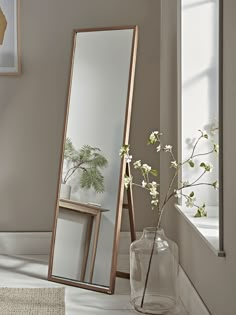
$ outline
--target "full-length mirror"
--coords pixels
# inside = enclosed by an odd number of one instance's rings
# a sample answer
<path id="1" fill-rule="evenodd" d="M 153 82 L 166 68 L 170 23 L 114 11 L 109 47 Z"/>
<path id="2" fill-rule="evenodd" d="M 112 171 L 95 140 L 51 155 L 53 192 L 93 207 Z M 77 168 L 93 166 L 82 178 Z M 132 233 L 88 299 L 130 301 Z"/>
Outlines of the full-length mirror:
<path id="1" fill-rule="evenodd" d="M 123 143 L 127 143 L 130 119 L 136 50 L 137 44 L 137 26 L 111 28 L 76 30 L 74 34 L 70 79 L 61 164 L 58 188 L 58 200 L 56 208 L 49 269 L 49 280 L 83 287 L 110 293 L 113 292 L 115 278 L 117 247 L 123 198 L 123 188 L 122 181 L 124 170 L 124 165 L 119 156 L 119 150 Z"/>

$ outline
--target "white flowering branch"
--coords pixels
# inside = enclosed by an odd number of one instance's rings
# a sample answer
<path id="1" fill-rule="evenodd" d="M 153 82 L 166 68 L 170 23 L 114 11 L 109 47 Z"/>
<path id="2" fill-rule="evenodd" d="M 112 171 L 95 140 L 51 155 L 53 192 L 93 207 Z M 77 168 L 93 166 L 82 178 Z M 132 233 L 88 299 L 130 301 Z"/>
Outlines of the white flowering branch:
<path id="1" fill-rule="evenodd" d="M 153 131 L 148 138 L 148 145 L 156 145 L 156 152 L 164 152 L 169 153 L 171 157 L 170 168 L 174 168 L 175 170 L 161 206 L 160 204 L 158 187 L 161 185 L 154 181 L 149 180 L 151 175 L 157 178 L 158 172 L 150 166 L 140 160 L 135 161 L 133 164 L 134 169 L 140 170 L 143 178 L 142 184 L 133 183 L 133 175 L 125 176 L 125 186 L 127 189 L 130 185 L 134 185 L 149 191 L 151 198 L 151 206 L 153 210 L 156 206 L 158 209 L 158 221 L 157 226 L 160 226 L 164 209 L 169 200 L 174 196 L 179 198 L 184 196 L 185 200 L 185 205 L 188 207 L 198 207 L 195 216 L 206 216 L 208 212 L 198 210 L 202 210 L 203 206 L 198 206 L 194 203 L 196 199 L 194 192 L 192 192 L 188 195 L 183 193 L 183 189 L 204 185 L 212 186 L 213 188 L 217 189 L 218 185 L 217 181 L 211 183 L 199 182 L 207 172 L 212 172 L 213 167 L 210 163 L 202 162 L 198 166 L 204 170 L 197 178 L 190 183 L 188 181 L 182 182 L 182 185 L 176 189 L 173 188 L 177 176 L 184 165 L 189 164 L 190 168 L 195 168 L 195 158 L 201 156 L 206 156 L 219 151 L 219 147 L 217 144 L 213 144 L 212 150 L 202 153 L 195 153 L 198 145 L 202 139 L 209 139 L 209 136 L 206 132 L 199 130 L 200 134 L 194 144 L 189 158 L 182 162 L 178 162 L 175 157 L 171 145 L 162 145 L 161 140 L 162 133 L 158 131 Z M 120 156 L 125 158 L 127 163 L 131 163 L 132 159 L 132 155 L 129 154 L 130 146 L 125 144 L 120 151 Z M 218 131 L 218 128 L 214 129 Z M 204 210 L 205 208 L 205 202 L 204 204 Z"/>

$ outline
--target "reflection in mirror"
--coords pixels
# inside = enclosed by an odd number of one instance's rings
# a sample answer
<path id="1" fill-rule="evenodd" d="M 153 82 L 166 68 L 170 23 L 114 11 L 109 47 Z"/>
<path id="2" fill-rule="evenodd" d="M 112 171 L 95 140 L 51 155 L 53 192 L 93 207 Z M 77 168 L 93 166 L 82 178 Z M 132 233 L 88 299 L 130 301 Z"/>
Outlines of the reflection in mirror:
<path id="1" fill-rule="evenodd" d="M 191 0 L 182 0 L 181 13 L 181 44 L 182 86 L 181 119 L 181 155 L 182 163 L 190 155 L 197 142 L 197 148 L 194 152 L 194 163 L 191 167 L 187 162 L 183 168 L 182 177 L 182 181 L 188 180 L 191 183 L 211 183 L 216 185 L 199 185 L 194 187 L 194 198 L 196 197 L 195 204 L 201 207 L 202 212 L 198 212 L 196 205 L 190 208 L 184 197 L 182 200 L 181 209 L 194 226 L 204 237 L 215 251 L 222 251 L 222 244 L 220 234 L 220 220 L 222 209 L 220 206 L 220 196 L 218 185 L 222 191 L 222 183 L 220 174 L 221 170 L 219 166 L 219 154 L 217 154 L 219 142 L 221 138 L 221 123 L 219 113 L 221 90 L 221 55 L 219 47 L 219 43 L 221 34 L 220 7 L 220 0 L 207 1 Z M 194 165 L 199 166 L 203 161 L 211 166 L 211 171 L 206 171 L 203 177 L 204 168 L 200 167 L 194 167 Z M 198 141 L 200 134 L 199 129 L 204 131 L 208 135 Z M 188 196 L 193 189 L 184 191 Z M 210 152 L 214 154 L 205 154 Z M 198 182 L 195 180 L 199 178 Z"/>
<path id="2" fill-rule="evenodd" d="M 124 165 L 119 156 L 119 150 L 123 142 L 127 144 L 131 110 L 131 105 L 134 70 L 137 41 L 137 27 L 118 28 L 75 31 L 66 122 L 61 165 L 59 195 L 56 211 L 49 269 L 49 280 L 70 284 L 111 293 L 114 286 L 116 266 L 117 238 L 120 222 L 123 193 L 122 177 L 124 170 Z"/>
<path id="3" fill-rule="evenodd" d="M 57 232 L 54 253 L 54 257 L 53 274 L 58 275 L 63 278 L 71 279 L 79 281 L 92 282 L 94 270 L 97 246 L 99 235 L 99 230 L 102 213 L 109 210 L 98 207 L 94 207 L 89 205 L 60 200 L 59 205 L 59 210 L 57 226 Z M 72 257 L 74 258 L 68 261 L 68 257 Z"/>

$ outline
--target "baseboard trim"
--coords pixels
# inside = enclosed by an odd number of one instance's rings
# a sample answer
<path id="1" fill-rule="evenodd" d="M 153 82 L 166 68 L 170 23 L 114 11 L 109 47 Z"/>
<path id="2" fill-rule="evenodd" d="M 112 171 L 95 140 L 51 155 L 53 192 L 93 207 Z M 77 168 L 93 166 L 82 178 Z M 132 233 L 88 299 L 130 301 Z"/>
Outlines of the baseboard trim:
<path id="1" fill-rule="evenodd" d="M 210 314 L 202 300 L 192 284 L 184 271 L 180 265 L 179 268 L 179 292 L 180 298 L 183 304 L 189 315 L 210 315 Z"/>
<path id="2" fill-rule="evenodd" d="M 50 246 L 52 234 L 51 232 L 0 232 L 0 254 L 6 254 L 25 255 L 29 254 L 34 255 L 44 255 L 49 254 L 50 250 Z M 129 254 L 129 248 L 131 241 L 129 232 L 121 232 L 119 246 L 119 254 Z M 138 232 L 136 237 L 140 237 L 141 233 Z"/>
<path id="3" fill-rule="evenodd" d="M 52 232 L 0 232 L 0 254 L 17 255 L 49 255 L 50 247 Z M 192 284 L 183 270 L 180 265 L 179 274 L 179 284 L 180 298 L 184 305 L 189 315 L 210 315 L 206 307 L 199 296 Z M 119 245 L 119 255 L 128 255 L 131 241 L 129 232 L 121 232 L 120 240 Z M 140 237 L 142 233 L 138 232 L 136 237 Z"/>

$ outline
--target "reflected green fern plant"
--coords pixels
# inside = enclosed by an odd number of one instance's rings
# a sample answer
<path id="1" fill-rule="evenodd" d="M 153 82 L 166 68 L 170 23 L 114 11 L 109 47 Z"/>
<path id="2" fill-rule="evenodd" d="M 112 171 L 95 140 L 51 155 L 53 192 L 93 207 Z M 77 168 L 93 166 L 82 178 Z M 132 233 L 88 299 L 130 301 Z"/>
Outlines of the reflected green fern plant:
<path id="1" fill-rule="evenodd" d="M 104 177 L 102 174 L 101 170 L 107 167 L 108 163 L 107 159 L 103 156 L 99 148 L 88 146 L 90 145 L 84 145 L 79 151 L 75 148 L 70 138 L 66 138 L 64 150 L 64 160 L 67 161 L 69 166 L 62 179 L 62 183 L 66 184 L 72 176 L 79 172 L 80 178 L 80 188 L 86 189 L 93 188 L 96 193 L 104 193 Z"/>

